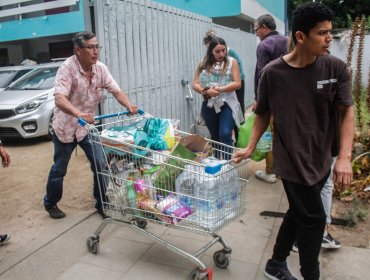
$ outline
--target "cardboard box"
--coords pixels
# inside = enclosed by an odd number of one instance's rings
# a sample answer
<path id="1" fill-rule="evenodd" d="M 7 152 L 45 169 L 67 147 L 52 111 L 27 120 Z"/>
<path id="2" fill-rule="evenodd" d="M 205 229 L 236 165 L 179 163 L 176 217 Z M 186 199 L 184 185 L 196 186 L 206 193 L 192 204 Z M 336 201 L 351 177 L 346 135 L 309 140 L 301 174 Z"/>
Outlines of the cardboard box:
<path id="1" fill-rule="evenodd" d="M 212 145 L 207 140 L 202 137 L 198 135 L 189 135 L 180 139 L 179 143 L 197 155 L 198 156 L 192 160 L 199 162 L 203 159 L 206 158 L 211 155 L 212 151 Z"/>

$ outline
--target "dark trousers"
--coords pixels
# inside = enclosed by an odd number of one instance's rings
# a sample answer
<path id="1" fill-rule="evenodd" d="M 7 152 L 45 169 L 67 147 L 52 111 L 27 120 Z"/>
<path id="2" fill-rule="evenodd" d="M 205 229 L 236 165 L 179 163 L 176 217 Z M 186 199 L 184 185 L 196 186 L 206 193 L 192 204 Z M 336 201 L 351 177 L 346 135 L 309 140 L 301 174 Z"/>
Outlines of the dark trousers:
<path id="1" fill-rule="evenodd" d="M 60 142 L 56 135 L 53 133 L 54 153 L 54 162 L 49 173 L 46 189 L 46 194 L 44 198 L 44 204 L 47 206 L 54 206 L 62 199 L 64 175 L 65 177 L 67 169 L 73 150 L 79 145 L 85 153 L 90 163 L 91 169 L 94 175 L 94 188 L 93 193 L 96 200 L 95 208 L 102 208 L 102 200 L 105 201 L 105 190 L 105 185 L 102 176 L 97 176 L 96 166 L 101 169 L 103 161 L 104 163 L 102 149 L 99 145 L 91 143 L 87 135 L 82 141 L 78 142 L 75 140 L 70 143 L 66 143 Z M 100 194 L 99 187 L 99 183 L 100 183 L 102 194 Z M 99 177 L 100 182 L 98 182 L 98 177 Z"/>
<path id="2" fill-rule="evenodd" d="M 327 175 L 318 183 L 312 186 L 307 186 L 291 182 L 287 180 L 282 180 L 289 204 L 289 208 L 286 213 L 278 233 L 272 258 L 277 261 L 285 261 L 289 255 L 294 241 L 297 241 L 299 252 L 299 256 L 301 269 L 300 270 L 302 275 L 305 280 L 318 280 L 320 277 L 319 263 L 318 259 L 320 251 L 322 239 L 326 223 L 326 216 L 322 202 L 320 193 L 331 171 L 328 171 Z"/>
<path id="3" fill-rule="evenodd" d="M 239 89 L 235 91 L 236 93 L 237 98 L 241 106 L 242 112 L 245 119 L 245 106 L 244 101 L 245 103 L 244 94 L 244 84 L 245 86 L 244 80 L 241 80 L 241 85 L 240 89 Z M 235 142 L 237 142 L 239 131 L 239 129 L 236 125 L 234 128 L 235 140 Z"/>
<path id="4" fill-rule="evenodd" d="M 240 89 L 239 89 L 235 91 L 236 93 L 237 98 L 241 106 L 242 112 L 244 117 L 245 111 L 245 106 L 244 101 L 245 103 L 244 94 L 244 90 L 245 84 L 244 80 L 241 80 L 241 85 Z"/>

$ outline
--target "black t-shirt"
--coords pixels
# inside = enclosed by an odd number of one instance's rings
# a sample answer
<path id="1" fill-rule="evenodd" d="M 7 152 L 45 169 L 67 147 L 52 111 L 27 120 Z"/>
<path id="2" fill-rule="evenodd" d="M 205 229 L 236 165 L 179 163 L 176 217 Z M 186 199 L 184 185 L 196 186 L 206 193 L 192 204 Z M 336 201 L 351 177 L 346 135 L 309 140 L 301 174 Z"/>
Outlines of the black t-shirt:
<path id="1" fill-rule="evenodd" d="M 334 136 L 337 124 L 335 104 L 352 105 L 352 97 L 350 93 L 349 76 L 345 63 L 336 57 L 330 55 L 318 56 L 314 63 L 304 68 L 295 68 L 290 66 L 281 58 L 274 61 L 264 68 L 261 78 L 259 89 L 257 105 L 255 113 L 260 114 L 270 110 L 274 119 L 273 166 L 273 171 L 279 176 L 290 181 L 306 185 L 313 185 L 322 179 L 328 172 L 332 161 L 331 150 L 335 141 Z"/>

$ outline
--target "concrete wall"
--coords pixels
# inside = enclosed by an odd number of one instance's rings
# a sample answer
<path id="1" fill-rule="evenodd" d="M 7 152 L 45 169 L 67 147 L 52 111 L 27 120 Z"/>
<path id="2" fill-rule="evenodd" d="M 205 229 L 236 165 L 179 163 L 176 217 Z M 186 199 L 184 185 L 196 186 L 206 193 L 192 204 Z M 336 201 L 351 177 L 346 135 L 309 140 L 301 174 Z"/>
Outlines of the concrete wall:
<path id="1" fill-rule="evenodd" d="M 342 34 L 339 39 L 334 39 L 331 46 L 331 54 L 336 56 L 340 58 L 344 61 L 346 61 L 349 44 L 349 37 L 350 33 L 348 32 Z M 364 44 L 362 64 L 362 84 L 367 87 L 369 77 L 370 67 L 370 35 L 366 35 L 364 40 Z M 358 44 L 359 36 L 356 37 L 356 42 L 352 58 L 352 64 L 353 74 L 356 75 L 357 64 Z"/>

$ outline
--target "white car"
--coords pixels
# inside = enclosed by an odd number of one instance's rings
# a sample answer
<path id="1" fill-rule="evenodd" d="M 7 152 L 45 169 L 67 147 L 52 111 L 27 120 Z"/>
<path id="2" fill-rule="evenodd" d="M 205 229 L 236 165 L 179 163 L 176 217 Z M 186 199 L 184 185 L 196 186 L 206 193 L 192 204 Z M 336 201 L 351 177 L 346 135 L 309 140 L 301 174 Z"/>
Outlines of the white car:
<path id="1" fill-rule="evenodd" d="M 21 65 L 19 66 L 10 66 L 0 67 L 0 91 L 2 91 L 12 83 L 36 67 L 38 66 L 34 65 L 27 65 L 23 66 Z"/>
<path id="2" fill-rule="evenodd" d="M 13 83 L 0 93 L 0 139 L 15 138 L 31 138 L 45 136 L 51 140 L 51 134 L 53 113 L 55 105 L 54 96 L 54 88 L 55 78 L 58 68 L 63 63 L 58 61 L 44 64 L 34 65 L 34 69 Z"/>

